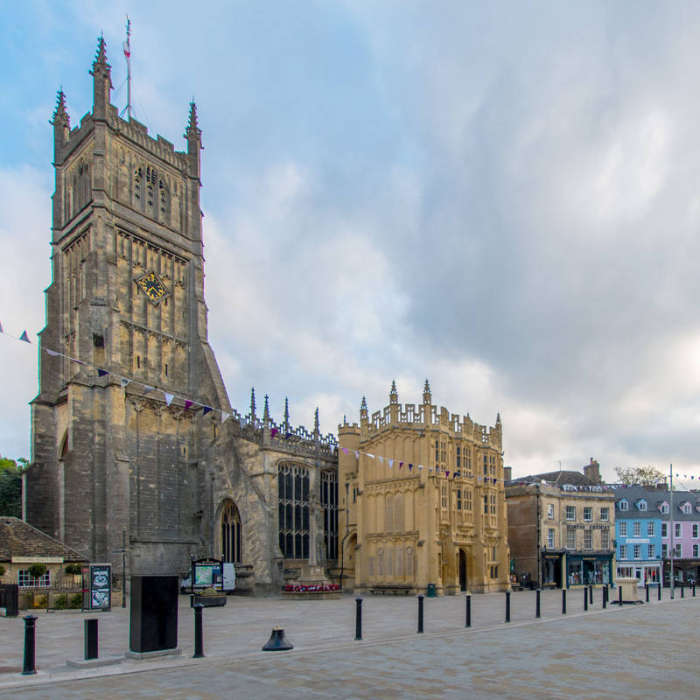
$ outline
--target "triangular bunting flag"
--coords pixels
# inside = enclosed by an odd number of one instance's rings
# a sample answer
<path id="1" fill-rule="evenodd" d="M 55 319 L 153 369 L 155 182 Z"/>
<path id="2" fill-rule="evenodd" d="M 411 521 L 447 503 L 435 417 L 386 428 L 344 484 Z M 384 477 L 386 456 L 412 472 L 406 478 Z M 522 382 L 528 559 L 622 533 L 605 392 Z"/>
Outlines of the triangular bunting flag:
<path id="1" fill-rule="evenodd" d="M 344 454 L 349 454 L 349 452 L 348 448 L 343 447 L 341 448 Z"/>
<path id="2" fill-rule="evenodd" d="M 0 333 L 4 333 L 3 328 L 1 322 L 0 325 Z"/>
<path id="3" fill-rule="evenodd" d="M 26 330 L 24 330 L 19 338 L 20 341 L 23 341 L 31 344 L 31 341 L 30 341 Z"/>
<path id="4" fill-rule="evenodd" d="M 125 388 L 131 381 L 130 379 L 122 377 L 121 379 L 120 377 L 120 383 L 122 388 Z"/>
<path id="5" fill-rule="evenodd" d="M 73 362 L 82 365 L 86 365 L 86 363 L 85 362 L 78 359 L 76 358 L 70 357 L 67 359 L 69 359 Z"/>
<path id="6" fill-rule="evenodd" d="M 410 472 L 413 468 L 413 464 L 411 463 L 409 463 L 408 468 Z"/>
<path id="7" fill-rule="evenodd" d="M 48 355 L 53 356 L 59 356 L 62 354 L 58 352 L 47 348 L 45 350 Z"/>
<path id="8" fill-rule="evenodd" d="M 445 470 L 445 474 L 447 478 L 449 478 L 450 472 L 449 470 Z"/>
<path id="9" fill-rule="evenodd" d="M 97 369 L 98 375 L 99 377 L 103 377 L 109 374 L 110 373 L 106 370 L 99 368 Z"/>
<path id="10" fill-rule="evenodd" d="M 277 434 L 278 433 L 278 429 L 276 428 L 272 428 L 270 431 L 271 437 L 275 437 Z"/>
<path id="11" fill-rule="evenodd" d="M 401 469 L 404 463 L 403 461 L 399 461 L 399 469 Z"/>
<path id="12" fill-rule="evenodd" d="M 375 455 L 370 453 L 366 453 L 366 456 L 372 459 L 376 458 L 375 457 Z"/>
<path id="13" fill-rule="evenodd" d="M 421 471 L 423 470 L 423 465 L 421 464 L 418 465 L 418 470 Z"/>
<path id="14" fill-rule="evenodd" d="M 212 408 L 208 406 L 204 406 L 202 415 L 208 415 L 206 414 L 212 411 Z"/>
<path id="15" fill-rule="evenodd" d="M 150 385 L 145 385 L 144 383 L 143 387 L 144 389 L 144 393 L 147 394 L 155 390 L 155 387 Z"/>
<path id="16" fill-rule="evenodd" d="M 378 459 L 381 464 L 382 462 L 383 464 L 384 460 L 383 456 L 378 456 Z"/>
<path id="17" fill-rule="evenodd" d="M 164 392 L 165 402 L 167 406 L 170 406 L 174 398 L 174 395 L 170 393 Z"/>
<path id="18" fill-rule="evenodd" d="M 222 410 L 221 421 L 222 423 L 226 421 L 231 415 L 229 412 L 223 411 Z"/>
<path id="19" fill-rule="evenodd" d="M 393 467 L 394 460 L 393 459 L 389 459 L 388 461 L 389 465 L 389 468 L 392 469 Z"/>
<path id="20" fill-rule="evenodd" d="M 184 408 L 187 410 L 193 405 L 193 402 L 190 400 L 185 400 Z"/>
<path id="21" fill-rule="evenodd" d="M 360 453 L 358 453 L 360 452 L 356 450 L 354 451 L 355 457 L 355 458 L 359 460 Z"/>

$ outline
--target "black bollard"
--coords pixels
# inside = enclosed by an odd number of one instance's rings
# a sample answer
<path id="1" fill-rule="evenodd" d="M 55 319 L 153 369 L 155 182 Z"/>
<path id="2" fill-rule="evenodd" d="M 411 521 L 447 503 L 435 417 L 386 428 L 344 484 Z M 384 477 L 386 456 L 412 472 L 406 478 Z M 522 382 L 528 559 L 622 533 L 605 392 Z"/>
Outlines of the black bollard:
<path id="1" fill-rule="evenodd" d="M 593 605 L 593 585 L 591 584 L 589 584 L 589 604 Z"/>
<path id="2" fill-rule="evenodd" d="M 537 588 L 536 595 L 536 618 L 540 618 L 541 616 L 541 590 Z"/>
<path id="3" fill-rule="evenodd" d="M 417 633 L 423 633 L 424 629 L 424 612 L 423 605 L 424 601 L 424 597 L 422 594 L 418 596 L 418 622 Z"/>
<path id="4" fill-rule="evenodd" d="M 200 602 L 193 605 L 194 613 L 194 651 L 193 658 L 202 658 L 205 656 L 203 650 L 203 633 L 202 614 L 203 606 Z"/>
<path id="5" fill-rule="evenodd" d="M 84 656 L 85 660 L 92 660 L 98 658 L 98 619 L 86 619 L 84 622 Z"/>
<path id="6" fill-rule="evenodd" d="M 565 615 L 566 613 L 566 589 L 562 589 L 562 614 Z"/>
<path id="7" fill-rule="evenodd" d="M 24 658 L 22 675 L 31 675 L 36 674 L 35 653 L 35 626 L 37 617 L 32 615 L 28 615 L 23 618 L 25 622 Z"/>
<path id="8" fill-rule="evenodd" d="M 471 594 L 467 592 L 466 599 L 466 622 L 465 627 L 471 627 Z"/>
<path id="9" fill-rule="evenodd" d="M 505 623 L 509 623 L 510 621 L 510 603 L 511 603 L 510 599 L 511 593 L 507 590 L 505 594 L 506 598 L 505 622 Z"/>
<path id="10" fill-rule="evenodd" d="M 357 597 L 356 600 L 356 621 L 355 640 L 362 640 L 362 598 Z"/>
<path id="11" fill-rule="evenodd" d="M 692 597 L 696 597 L 696 585 L 694 581 L 692 589 L 693 587 Z"/>
<path id="12" fill-rule="evenodd" d="M 603 587 L 602 596 L 602 605 L 603 609 L 606 609 L 607 605 L 608 597 L 608 587 L 606 583 Z"/>
<path id="13" fill-rule="evenodd" d="M 619 605 L 622 606 L 623 604 L 623 594 L 622 585 L 620 585 L 618 586 L 619 598 Z"/>
<path id="14" fill-rule="evenodd" d="M 681 583 L 680 587 L 681 591 L 681 598 L 684 598 L 685 583 Z"/>
<path id="15" fill-rule="evenodd" d="M 584 611 L 588 611 L 588 600 L 589 592 L 587 587 L 585 587 L 584 590 Z"/>
<path id="16" fill-rule="evenodd" d="M 645 602 L 648 603 L 649 603 L 649 585 L 647 582 L 645 585 Z"/>
<path id="17" fill-rule="evenodd" d="M 662 599 L 662 584 L 660 581 L 658 584 L 658 601 L 661 601 Z"/>

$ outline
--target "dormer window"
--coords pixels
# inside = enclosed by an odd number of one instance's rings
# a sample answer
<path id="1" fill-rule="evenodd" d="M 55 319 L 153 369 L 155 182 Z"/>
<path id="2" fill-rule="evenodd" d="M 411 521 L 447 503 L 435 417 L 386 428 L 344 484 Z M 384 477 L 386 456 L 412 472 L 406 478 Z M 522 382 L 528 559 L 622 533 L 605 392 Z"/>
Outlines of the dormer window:
<path id="1" fill-rule="evenodd" d="M 636 504 L 639 511 L 643 511 L 643 512 L 647 511 L 647 501 L 644 499 L 640 499 Z"/>
<path id="2" fill-rule="evenodd" d="M 669 504 L 666 502 L 662 502 L 659 507 L 659 511 L 666 514 L 669 513 Z"/>
<path id="3" fill-rule="evenodd" d="M 629 502 L 625 499 L 623 499 L 619 501 L 618 506 L 619 510 L 622 511 L 628 511 L 629 509 Z"/>
<path id="4" fill-rule="evenodd" d="M 688 515 L 692 513 L 692 508 L 691 504 L 687 501 L 681 504 L 680 507 L 681 512 Z"/>

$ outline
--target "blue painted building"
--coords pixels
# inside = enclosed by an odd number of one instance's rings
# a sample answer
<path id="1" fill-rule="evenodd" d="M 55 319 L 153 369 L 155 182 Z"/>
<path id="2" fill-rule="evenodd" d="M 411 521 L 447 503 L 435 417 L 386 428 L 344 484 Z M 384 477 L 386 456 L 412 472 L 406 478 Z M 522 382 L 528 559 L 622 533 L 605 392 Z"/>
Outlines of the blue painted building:
<path id="1" fill-rule="evenodd" d="M 661 580 L 662 562 L 662 522 L 669 516 L 664 516 L 662 509 L 663 494 L 658 489 L 638 486 L 614 486 L 615 501 L 616 578 L 637 578 L 640 586 L 650 583 L 657 583 Z"/>

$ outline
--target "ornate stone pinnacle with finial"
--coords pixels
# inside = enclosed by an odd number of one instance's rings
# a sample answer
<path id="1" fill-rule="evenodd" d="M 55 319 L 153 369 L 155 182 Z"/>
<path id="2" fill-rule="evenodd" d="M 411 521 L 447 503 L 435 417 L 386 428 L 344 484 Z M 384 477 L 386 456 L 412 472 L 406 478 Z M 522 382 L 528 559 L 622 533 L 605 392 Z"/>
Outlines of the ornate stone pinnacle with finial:
<path id="1" fill-rule="evenodd" d="M 290 431 L 289 430 L 289 416 L 288 397 L 285 397 L 284 419 L 285 433 Z"/>
<path id="2" fill-rule="evenodd" d="M 431 402 L 431 390 L 428 379 L 426 377 L 423 394 L 424 404 L 430 404 Z"/>
<path id="3" fill-rule="evenodd" d="M 255 419 L 256 413 L 256 412 L 255 390 L 253 386 L 251 389 L 250 412 L 252 420 L 253 419 Z"/>
<path id="4" fill-rule="evenodd" d="M 190 107 L 188 123 L 186 128 L 185 137 L 189 140 L 195 139 L 198 140 L 201 138 L 201 131 L 198 126 L 198 118 L 196 105 L 193 99 L 190 103 Z"/>
<path id="5" fill-rule="evenodd" d="M 496 425 L 500 425 L 501 423 L 501 421 L 500 412 L 497 412 Z"/>
<path id="6" fill-rule="evenodd" d="M 314 415 L 314 434 L 318 435 L 320 432 L 319 407 L 316 407 Z"/>
<path id="7" fill-rule="evenodd" d="M 368 409 L 366 399 L 365 395 L 364 397 L 363 395 L 360 410 L 360 415 L 361 419 L 366 419 L 368 415 Z"/>
<path id="8" fill-rule="evenodd" d="M 101 67 L 107 69 L 111 68 L 107 61 L 106 52 L 106 43 L 102 34 L 101 33 L 98 39 L 98 43 L 96 55 L 93 64 L 93 75 L 96 67 Z"/>
<path id="9" fill-rule="evenodd" d="M 70 120 L 66 109 L 65 98 L 65 94 L 61 87 L 57 93 L 57 100 L 56 107 L 50 122 L 52 125 L 59 126 L 70 126 Z"/>
<path id="10" fill-rule="evenodd" d="M 390 398 L 390 404 L 394 404 L 398 403 L 398 396 L 396 384 L 395 380 L 392 380 L 392 382 L 389 396 Z"/>
<path id="11" fill-rule="evenodd" d="M 264 410 L 263 419 L 265 422 L 269 422 L 269 398 L 267 394 L 265 394 L 264 399 Z"/>

